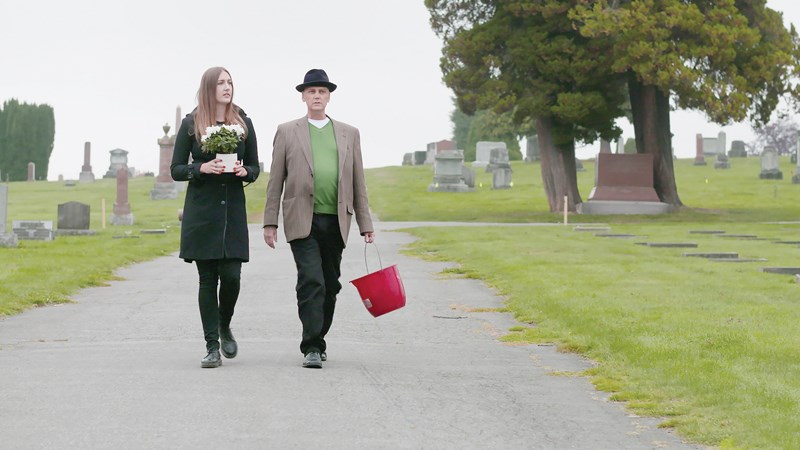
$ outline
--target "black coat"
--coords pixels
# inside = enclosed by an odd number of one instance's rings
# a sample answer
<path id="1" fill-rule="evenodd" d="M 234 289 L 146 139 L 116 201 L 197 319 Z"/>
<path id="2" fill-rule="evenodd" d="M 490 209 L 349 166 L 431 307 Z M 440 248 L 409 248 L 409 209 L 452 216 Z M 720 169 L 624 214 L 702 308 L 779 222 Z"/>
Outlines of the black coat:
<path id="1" fill-rule="evenodd" d="M 188 181 L 183 212 L 181 230 L 180 257 L 189 263 L 194 260 L 237 259 L 245 262 L 249 260 L 249 244 L 244 184 L 255 181 L 260 171 L 256 135 L 251 120 L 241 112 L 248 130 L 246 140 L 239 143 L 237 150 L 238 159 L 242 160 L 248 174 L 244 177 L 237 177 L 233 173 L 213 174 L 200 173 L 200 165 L 215 158 L 215 154 L 203 153 L 194 135 L 194 118 L 191 113 L 183 119 L 176 138 L 171 167 L 171 176 L 176 181 Z"/>

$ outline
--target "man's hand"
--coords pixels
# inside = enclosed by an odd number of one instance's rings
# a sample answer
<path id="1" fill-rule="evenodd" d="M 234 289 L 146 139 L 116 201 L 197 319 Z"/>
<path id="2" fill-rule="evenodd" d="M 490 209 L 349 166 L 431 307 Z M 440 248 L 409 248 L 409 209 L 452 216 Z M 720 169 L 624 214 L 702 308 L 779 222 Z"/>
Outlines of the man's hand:
<path id="1" fill-rule="evenodd" d="M 365 243 L 373 243 L 374 241 L 374 236 L 375 238 L 374 232 L 368 232 L 364 234 L 364 237 Z"/>
<path id="2" fill-rule="evenodd" d="M 270 247 L 274 249 L 277 241 L 277 227 L 273 226 L 267 226 L 263 228 L 263 234 L 265 243 Z"/>

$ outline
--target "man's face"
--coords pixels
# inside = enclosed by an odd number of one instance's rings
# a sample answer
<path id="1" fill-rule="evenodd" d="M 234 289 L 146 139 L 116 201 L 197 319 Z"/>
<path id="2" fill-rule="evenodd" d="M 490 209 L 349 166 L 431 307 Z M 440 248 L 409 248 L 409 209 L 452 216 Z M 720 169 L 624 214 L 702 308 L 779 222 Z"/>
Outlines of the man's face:
<path id="1" fill-rule="evenodd" d="M 309 113 L 315 112 L 319 113 L 320 112 L 324 114 L 327 105 L 330 99 L 330 92 L 327 87 L 319 86 L 312 86 L 304 89 L 302 93 L 302 99 L 304 103 L 306 103 Z"/>

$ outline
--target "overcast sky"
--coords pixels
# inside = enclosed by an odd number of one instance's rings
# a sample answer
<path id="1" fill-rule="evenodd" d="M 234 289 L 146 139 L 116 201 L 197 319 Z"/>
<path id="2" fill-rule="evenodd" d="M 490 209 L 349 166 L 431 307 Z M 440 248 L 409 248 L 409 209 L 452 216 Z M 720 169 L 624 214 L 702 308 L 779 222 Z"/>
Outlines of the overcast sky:
<path id="1" fill-rule="evenodd" d="M 360 128 L 366 167 L 400 165 L 404 153 L 425 149 L 426 143 L 451 138 L 452 93 L 441 81 L 439 62 L 441 42 L 430 29 L 427 11 L 422 0 L 296 0 L 284 2 L 183 0 L 175 1 L 52 0 L 0 1 L 1 41 L 0 102 L 13 98 L 22 102 L 52 105 L 57 129 L 47 178 L 76 179 L 82 167 L 84 142 L 92 143 L 91 163 L 95 176 L 101 177 L 109 167 L 109 150 L 120 148 L 129 151 L 129 165 L 140 171 L 158 172 L 158 144 L 164 122 L 175 126 L 176 106 L 185 114 L 193 109 L 200 78 L 206 68 L 219 65 L 229 68 L 236 87 L 235 100 L 253 120 L 260 145 L 260 158 L 269 166 L 272 138 L 277 124 L 303 116 L 306 108 L 294 88 L 309 68 L 323 68 L 338 86 L 327 109 L 330 116 Z M 709 123 L 701 113 L 674 112 L 672 116 L 673 146 L 678 157 L 694 157 L 695 133 L 713 136 L 725 130 L 728 140 L 753 140 L 749 124 L 722 127 Z M 785 23 L 800 23 L 800 7 L 795 0 L 768 0 L 768 6 L 783 12 Z M 578 151 L 581 158 L 592 156 L 597 150 L 594 145 Z M 632 127 L 621 122 L 626 137 L 632 137 Z"/>

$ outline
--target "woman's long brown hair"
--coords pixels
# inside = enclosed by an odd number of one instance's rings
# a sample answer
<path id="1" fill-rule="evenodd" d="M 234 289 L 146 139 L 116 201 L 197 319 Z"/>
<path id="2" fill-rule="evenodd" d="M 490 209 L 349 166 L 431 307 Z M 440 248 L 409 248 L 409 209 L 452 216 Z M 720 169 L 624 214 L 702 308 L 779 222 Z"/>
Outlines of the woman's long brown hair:
<path id="1" fill-rule="evenodd" d="M 229 71 L 222 67 L 211 67 L 205 71 L 201 78 L 200 86 L 197 93 L 197 97 L 198 105 L 194 115 L 194 135 L 199 143 L 203 134 L 208 126 L 216 125 L 216 94 L 217 84 L 220 74 L 224 71 L 230 76 Z M 240 108 L 233 103 L 233 96 L 235 88 L 232 83 L 231 102 L 227 104 L 225 114 L 225 124 L 237 124 L 241 125 L 245 132 L 246 137 L 248 129 L 240 113 Z"/>

